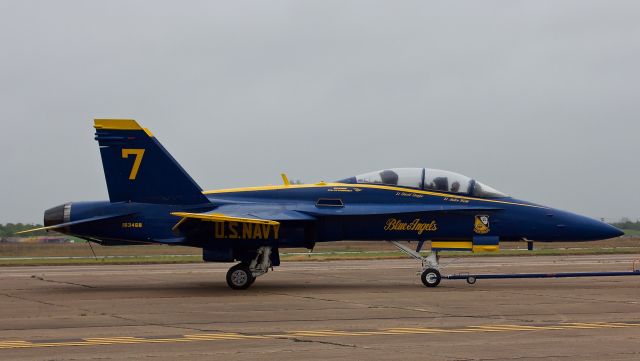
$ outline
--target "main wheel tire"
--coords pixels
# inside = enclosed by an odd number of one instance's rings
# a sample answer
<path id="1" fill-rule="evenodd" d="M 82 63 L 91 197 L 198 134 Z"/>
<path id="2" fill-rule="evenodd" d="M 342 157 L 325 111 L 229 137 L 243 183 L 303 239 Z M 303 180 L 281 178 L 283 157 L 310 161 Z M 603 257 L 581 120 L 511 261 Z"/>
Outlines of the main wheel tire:
<path id="1" fill-rule="evenodd" d="M 256 281 L 257 277 L 251 277 L 249 286 L 250 286 Z"/>
<path id="2" fill-rule="evenodd" d="M 421 279 L 423 284 L 427 287 L 434 287 L 438 286 L 441 280 L 441 275 L 439 271 L 435 269 L 431 268 L 424 270 L 421 275 Z"/>
<path id="3" fill-rule="evenodd" d="M 247 264 L 240 263 L 230 268 L 226 276 L 226 280 L 229 287 L 236 290 L 243 290 L 248 288 L 256 280 Z"/>

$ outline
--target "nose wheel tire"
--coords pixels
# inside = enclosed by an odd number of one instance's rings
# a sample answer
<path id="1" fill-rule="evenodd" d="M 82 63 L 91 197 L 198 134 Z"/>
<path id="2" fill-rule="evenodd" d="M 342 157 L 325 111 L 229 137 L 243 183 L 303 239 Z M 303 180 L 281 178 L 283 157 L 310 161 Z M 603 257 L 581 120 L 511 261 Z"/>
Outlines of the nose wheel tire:
<path id="1" fill-rule="evenodd" d="M 427 287 L 434 287 L 438 286 L 441 280 L 441 275 L 439 271 L 433 268 L 428 268 L 423 271 L 421 275 L 421 279 L 423 284 Z"/>
<path id="2" fill-rule="evenodd" d="M 230 288 L 237 290 L 241 290 L 246 289 L 254 283 L 255 279 L 248 265 L 241 263 L 230 268 L 227 273 L 226 278 L 227 283 Z"/>

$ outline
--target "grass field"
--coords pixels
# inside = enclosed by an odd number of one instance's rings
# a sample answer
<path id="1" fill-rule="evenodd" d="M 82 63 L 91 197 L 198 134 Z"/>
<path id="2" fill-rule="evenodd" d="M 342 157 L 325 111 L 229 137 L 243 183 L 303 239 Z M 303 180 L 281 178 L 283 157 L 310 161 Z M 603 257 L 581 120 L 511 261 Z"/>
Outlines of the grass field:
<path id="1" fill-rule="evenodd" d="M 630 230 L 626 229 L 624 230 L 623 230 L 627 236 L 629 236 L 640 237 L 640 230 Z"/>
<path id="2" fill-rule="evenodd" d="M 77 243 L 48 244 L 26 243 L 0 243 L 0 266 L 29 265 L 121 264 L 160 263 L 191 263 L 202 262 L 200 249 L 189 247 L 156 245 L 140 246 L 121 246 L 107 247 L 92 245 L 96 255 L 95 259 L 88 243 Z M 526 242 L 502 243 L 500 252 L 476 254 L 461 252 L 441 252 L 442 256 L 470 257 L 528 255 L 621 254 L 640 254 L 640 237 L 627 236 L 611 240 L 592 242 L 552 243 L 535 243 L 535 251 L 526 251 Z M 362 242 L 346 241 L 322 244 L 318 243 L 312 254 L 304 249 L 281 249 L 282 260 L 289 261 L 363 259 L 402 258 L 407 257 L 390 244 L 383 242 Z"/>

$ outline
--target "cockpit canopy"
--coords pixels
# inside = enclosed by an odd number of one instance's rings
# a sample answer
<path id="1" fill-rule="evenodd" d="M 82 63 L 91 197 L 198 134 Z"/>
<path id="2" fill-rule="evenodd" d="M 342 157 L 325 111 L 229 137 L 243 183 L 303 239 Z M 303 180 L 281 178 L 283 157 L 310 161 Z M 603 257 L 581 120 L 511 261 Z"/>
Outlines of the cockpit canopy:
<path id="1" fill-rule="evenodd" d="M 360 184 L 380 184 L 398 186 L 452 193 L 468 195 L 479 197 L 489 198 L 508 197 L 506 195 L 493 188 L 460 174 L 444 170 L 425 168 L 392 168 L 363 174 L 337 181 L 341 183 Z"/>

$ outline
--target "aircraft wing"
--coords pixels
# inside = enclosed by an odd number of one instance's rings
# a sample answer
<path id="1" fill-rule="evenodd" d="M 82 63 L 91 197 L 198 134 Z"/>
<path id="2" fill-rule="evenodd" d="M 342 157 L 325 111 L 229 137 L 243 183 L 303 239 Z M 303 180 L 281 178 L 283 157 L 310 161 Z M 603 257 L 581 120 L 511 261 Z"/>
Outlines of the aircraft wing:
<path id="1" fill-rule="evenodd" d="M 244 223 L 264 224 L 275 225 L 279 224 L 279 222 L 271 220 L 262 219 L 254 217 L 240 217 L 227 215 L 223 213 L 210 212 L 204 213 L 173 212 L 170 214 L 185 219 L 197 219 L 207 221 L 215 221 L 219 222 L 230 221 Z"/>
<path id="2" fill-rule="evenodd" d="M 186 220 L 193 219 L 202 221 L 223 222 L 231 222 L 276 225 L 280 224 L 280 221 L 290 221 L 315 220 L 316 218 L 301 212 L 284 208 L 280 206 L 258 205 L 225 205 L 217 208 L 213 211 L 201 213 L 179 212 L 173 212 L 170 214 L 183 218 L 172 228 L 175 230 L 180 228 Z"/>

